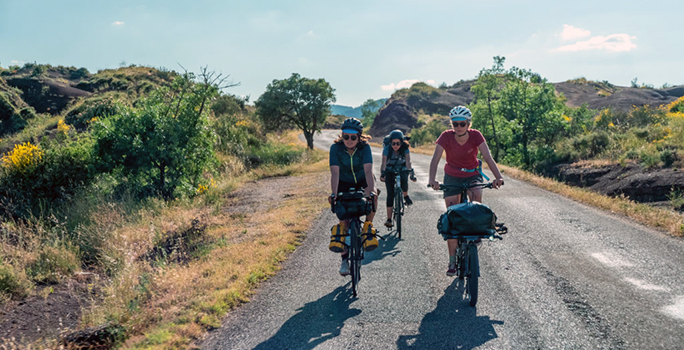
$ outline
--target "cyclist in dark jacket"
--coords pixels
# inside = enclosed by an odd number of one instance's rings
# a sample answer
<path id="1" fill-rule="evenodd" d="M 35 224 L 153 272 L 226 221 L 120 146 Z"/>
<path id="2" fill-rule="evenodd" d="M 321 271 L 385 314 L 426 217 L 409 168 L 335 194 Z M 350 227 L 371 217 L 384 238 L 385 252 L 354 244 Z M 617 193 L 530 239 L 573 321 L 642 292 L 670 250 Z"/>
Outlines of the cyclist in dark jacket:
<path id="1" fill-rule="evenodd" d="M 393 130 L 389 135 L 389 144 L 384 147 L 381 168 L 381 174 L 380 181 L 385 182 L 387 193 L 386 205 L 387 209 L 387 220 L 384 225 L 389 228 L 393 226 L 392 219 L 392 214 L 395 194 L 394 191 L 396 173 L 404 169 L 411 171 L 411 181 L 416 181 L 411 164 L 409 146 L 408 142 L 404 138 L 403 132 L 399 130 Z M 400 185 L 406 205 L 412 205 L 413 203 L 408 194 L 408 173 L 400 173 Z"/>
<path id="2" fill-rule="evenodd" d="M 337 193 L 349 191 L 351 187 L 357 190 L 363 189 L 367 198 L 376 193 L 374 179 L 372 171 L 373 163 L 371 148 L 368 144 L 369 137 L 362 134 L 363 126 L 357 118 L 347 118 L 342 125 L 342 133 L 330 148 L 330 155 L 329 162 L 331 173 L 331 187 L 332 193 L 328 199 L 332 203 L 336 202 Z M 349 275 L 348 253 L 347 249 L 331 241 L 330 250 L 342 252 L 342 262 L 340 270 L 340 274 L 344 276 Z M 366 216 L 362 233 L 376 232 L 371 223 L 376 212 L 372 212 Z M 364 245 L 365 250 L 371 250 L 377 248 L 378 242 L 374 235 L 370 235 Z M 343 232 L 348 225 L 348 220 L 342 220 L 337 228 Z M 372 198 L 377 202 L 377 195 Z"/>

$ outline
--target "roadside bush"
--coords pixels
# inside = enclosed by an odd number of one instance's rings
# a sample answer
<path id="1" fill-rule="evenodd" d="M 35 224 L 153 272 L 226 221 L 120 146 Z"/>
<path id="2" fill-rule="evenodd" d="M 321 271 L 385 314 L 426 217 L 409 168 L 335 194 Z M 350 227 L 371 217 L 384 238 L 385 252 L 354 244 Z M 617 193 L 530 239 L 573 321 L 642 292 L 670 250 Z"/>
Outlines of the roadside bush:
<path id="1" fill-rule="evenodd" d="M 69 198 L 80 187 L 90 182 L 93 176 L 90 147 L 90 141 L 86 139 L 67 142 L 45 150 L 29 143 L 15 146 L 14 150 L 2 158 L 3 165 L 0 174 L 0 214 L 16 218 L 26 218 L 32 215 L 40 216 L 40 212 Z"/>
<path id="2" fill-rule="evenodd" d="M 293 144 L 288 145 L 272 142 L 270 142 L 251 149 L 248 155 L 248 159 L 251 166 L 268 165 L 276 165 L 283 166 L 291 164 L 300 160 L 302 157 L 305 150 Z"/>
<path id="3" fill-rule="evenodd" d="M 195 191 L 214 156 L 213 149 L 213 133 L 209 127 L 208 112 L 210 102 L 218 93 L 218 87 L 211 83 L 211 75 L 203 75 L 204 82 L 194 83 L 194 75 L 187 73 L 176 78 L 170 88 L 161 88 L 156 90 L 147 98 L 141 101 L 139 107 L 121 107 L 121 111 L 101 122 L 95 123 L 94 135 L 95 139 L 94 153 L 98 160 L 98 170 L 115 174 L 127 182 L 133 192 L 140 197 L 159 196 L 169 200 L 180 194 L 189 194 Z"/>
<path id="4" fill-rule="evenodd" d="M 6 298 L 12 298 L 17 299 L 22 297 L 26 295 L 29 287 L 24 284 L 14 270 L 10 265 L 6 265 L 0 262 L 0 303 Z"/>
<path id="5" fill-rule="evenodd" d="M 65 117 L 65 122 L 78 130 L 84 130 L 90 124 L 95 121 L 103 119 L 115 114 L 118 112 L 118 106 L 110 99 L 104 99 L 100 100 L 88 100 L 69 111 Z"/>
<path id="6" fill-rule="evenodd" d="M 64 278 L 69 276 L 78 269 L 80 263 L 74 253 L 63 247 L 51 247 L 47 246 L 42 248 L 36 259 L 27 266 L 26 270 L 28 277 L 36 283 L 49 284 L 59 283 Z"/>
<path id="7" fill-rule="evenodd" d="M 427 144 L 434 143 L 441 134 L 444 131 L 448 129 L 448 126 L 444 124 L 438 119 L 435 119 L 430 121 L 425 125 L 419 128 L 411 130 L 410 136 L 411 138 L 410 142 L 413 147 L 422 145 Z"/>

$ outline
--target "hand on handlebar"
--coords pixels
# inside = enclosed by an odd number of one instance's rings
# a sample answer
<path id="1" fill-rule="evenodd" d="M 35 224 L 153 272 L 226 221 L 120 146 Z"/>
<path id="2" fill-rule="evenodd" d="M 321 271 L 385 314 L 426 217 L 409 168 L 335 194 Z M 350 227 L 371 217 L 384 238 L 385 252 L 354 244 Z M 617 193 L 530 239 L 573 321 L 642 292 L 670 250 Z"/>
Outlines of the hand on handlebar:
<path id="1" fill-rule="evenodd" d="M 410 179 L 412 182 L 416 182 L 417 180 L 418 179 L 414 176 L 411 176 Z"/>
<path id="2" fill-rule="evenodd" d="M 496 189 L 504 185 L 504 180 L 502 178 L 498 178 L 492 181 L 492 187 Z"/>
<path id="3" fill-rule="evenodd" d="M 335 203 L 336 199 L 336 195 L 332 194 L 331 195 L 327 197 L 329 204 L 332 205 Z"/>
<path id="4" fill-rule="evenodd" d="M 381 175 L 380 180 L 381 182 L 385 182 L 385 176 L 383 175 Z"/>
<path id="5" fill-rule="evenodd" d="M 428 187 L 430 187 L 434 190 L 439 190 L 440 183 L 435 180 L 433 180 L 428 183 Z"/>

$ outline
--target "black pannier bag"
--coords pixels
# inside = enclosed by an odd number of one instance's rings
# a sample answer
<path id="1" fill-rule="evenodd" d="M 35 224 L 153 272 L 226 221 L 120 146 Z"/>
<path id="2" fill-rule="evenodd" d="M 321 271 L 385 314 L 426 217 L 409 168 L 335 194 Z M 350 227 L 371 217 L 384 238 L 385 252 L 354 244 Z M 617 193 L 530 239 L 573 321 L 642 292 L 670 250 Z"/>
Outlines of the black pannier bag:
<path id="1" fill-rule="evenodd" d="M 372 211 L 372 204 L 370 201 L 366 201 L 364 197 L 364 192 L 360 191 L 361 192 L 354 192 L 344 193 L 338 197 L 335 207 L 335 212 L 339 220 L 346 220 L 355 217 L 367 215 Z"/>
<path id="2" fill-rule="evenodd" d="M 440 216 L 437 226 L 439 233 L 446 239 L 461 235 L 492 235 L 496 233 L 496 216 L 489 206 L 483 204 L 478 202 L 468 202 L 450 206 L 445 213 Z"/>

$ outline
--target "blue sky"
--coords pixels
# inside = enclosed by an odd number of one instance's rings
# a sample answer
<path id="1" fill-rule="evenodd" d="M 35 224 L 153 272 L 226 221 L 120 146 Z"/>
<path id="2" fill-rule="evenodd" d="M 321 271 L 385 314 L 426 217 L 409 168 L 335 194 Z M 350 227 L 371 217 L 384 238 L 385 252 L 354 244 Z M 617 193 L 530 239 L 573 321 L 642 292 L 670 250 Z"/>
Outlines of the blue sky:
<path id="1" fill-rule="evenodd" d="M 655 86 L 684 84 L 684 69 L 680 66 L 684 55 L 684 28 L 681 24 L 684 2 L 667 0 L 658 2 L 595 1 L 485 1 L 433 0 L 377 1 L 373 0 L 317 1 L 300 0 L 278 1 L 116 1 L 70 0 L 60 1 L 0 0 L 0 66 L 21 65 L 26 62 L 85 67 L 90 71 L 118 67 L 123 63 L 180 69 L 179 64 L 195 73 L 203 66 L 225 75 L 239 86 L 228 89 L 230 93 L 258 98 L 273 79 L 285 79 L 295 72 L 309 78 L 325 78 L 336 90 L 337 104 L 357 106 L 367 99 L 388 98 L 394 90 L 422 80 L 436 85 L 474 78 L 482 68 L 491 66 L 495 55 L 506 56 L 505 69 L 514 66 L 529 69 L 554 82 L 583 77 L 593 80 L 607 80 L 616 85 L 629 86 L 632 79 Z"/>

